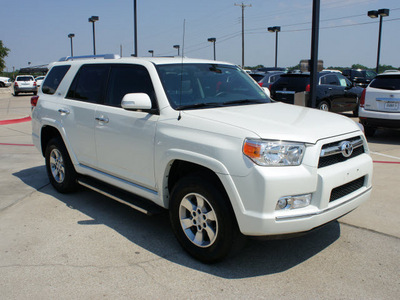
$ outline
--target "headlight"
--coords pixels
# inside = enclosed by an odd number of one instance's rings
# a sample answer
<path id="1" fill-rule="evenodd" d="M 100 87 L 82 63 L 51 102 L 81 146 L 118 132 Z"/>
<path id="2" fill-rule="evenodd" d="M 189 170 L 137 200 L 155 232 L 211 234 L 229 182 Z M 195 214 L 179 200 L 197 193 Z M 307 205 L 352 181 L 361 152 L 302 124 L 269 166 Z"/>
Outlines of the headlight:
<path id="1" fill-rule="evenodd" d="M 243 153 L 248 157 L 254 162 L 259 165 L 264 166 L 296 166 L 301 164 L 305 149 L 305 144 L 279 141 L 258 140 L 246 139 L 244 143 L 243 149 Z"/>

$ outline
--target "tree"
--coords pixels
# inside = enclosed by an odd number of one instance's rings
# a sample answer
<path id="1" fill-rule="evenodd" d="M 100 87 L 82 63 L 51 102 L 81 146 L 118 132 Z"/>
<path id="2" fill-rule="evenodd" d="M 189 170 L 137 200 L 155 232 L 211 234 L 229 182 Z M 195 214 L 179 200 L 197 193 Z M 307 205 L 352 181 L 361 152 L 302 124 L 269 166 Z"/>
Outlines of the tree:
<path id="1" fill-rule="evenodd" d="M 10 50 L 4 46 L 3 47 L 3 42 L 4 41 L 0 40 L 0 72 L 2 72 L 4 70 L 5 66 L 5 62 L 4 58 L 7 57 Z"/>

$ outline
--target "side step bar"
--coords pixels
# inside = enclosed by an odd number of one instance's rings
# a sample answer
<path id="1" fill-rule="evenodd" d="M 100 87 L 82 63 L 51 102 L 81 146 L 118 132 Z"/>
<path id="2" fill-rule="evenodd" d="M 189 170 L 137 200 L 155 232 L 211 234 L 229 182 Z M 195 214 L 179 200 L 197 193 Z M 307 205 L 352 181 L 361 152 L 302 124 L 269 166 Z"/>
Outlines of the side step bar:
<path id="1" fill-rule="evenodd" d="M 92 190 L 104 195 L 128 206 L 149 216 L 160 214 L 165 212 L 165 209 L 155 204 L 150 201 L 110 185 L 92 178 L 86 177 L 81 177 L 76 181 L 81 185 Z"/>

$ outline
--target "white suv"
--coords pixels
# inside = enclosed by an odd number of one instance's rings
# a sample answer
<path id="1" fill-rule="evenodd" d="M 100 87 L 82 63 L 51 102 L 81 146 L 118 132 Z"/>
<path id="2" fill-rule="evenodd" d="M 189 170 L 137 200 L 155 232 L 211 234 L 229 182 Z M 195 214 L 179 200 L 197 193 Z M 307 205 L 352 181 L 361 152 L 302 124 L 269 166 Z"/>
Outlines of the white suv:
<path id="1" fill-rule="evenodd" d="M 389 128 L 400 128 L 400 71 L 394 72 L 387 72 L 379 75 L 373 79 L 367 88 L 363 92 L 360 101 L 359 114 L 360 122 L 365 128 L 365 132 L 367 136 L 373 136 L 378 127 Z"/>
<path id="2" fill-rule="evenodd" d="M 146 213 L 152 213 L 156 207 L 168 209 L 173 231 L 184 249 L 202 262 L 212 262 L 222 259 L 242 235 L 253 236 L 282 235 L 308 231 L 338 218 L 354 209 L 369 198 L 371 192 L 372 162 L 365 137 L 359 126 L 349 118 L 331 113 L 271 101 L 264 92 L 242 69 L 229 63 L 185 58 L 115 58 L 106 55 L 103 59 L 68 60 L 55 63 L 45 79 L 38 96 L 32 97 L 33 141 L 45 158 L 50 183 L 60 192 L 72 192 L 78 183 Z"/>

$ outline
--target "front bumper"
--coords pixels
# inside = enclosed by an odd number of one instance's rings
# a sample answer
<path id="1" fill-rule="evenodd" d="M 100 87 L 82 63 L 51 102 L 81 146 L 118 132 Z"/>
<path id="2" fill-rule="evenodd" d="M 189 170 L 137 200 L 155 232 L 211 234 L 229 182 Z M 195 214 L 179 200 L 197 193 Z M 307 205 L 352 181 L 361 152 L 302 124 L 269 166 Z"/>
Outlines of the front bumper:
<path id="1" fill-rule="evenodd" d="M 306 153 L 309 157 L 304 157 L 303 164 L 296 167 L 256 167 L 247 177 L 236 177 L 232 178 L 237 189 L 235 200 L 239 202 L 233 204 L 240 230 L 243 234 L 253 236 L 279 235 L 297 233 L 311 230 L 338 218 L 353 210 L 369 198 L 371 193 L 372 165 L 372 160 L 368 153 L 367 147 L 365 143 L 366 153 L 333 165 L 321 168 L 317 167 L 318 162 L 312 165 L 307 163 L 311 162 L 311 157 L 320 154 L 322 144 L 330 143 L 329 138 L 307 148 Z M 311 204 L 303 208 L 288 210 L 276 210 L 276 203 L 280 197 L 307 194 L 312 194 Z M 331 201 L 331 192 L 357 180 L 362 181 L 362 185 L 338 198 Z M 234 193 L 228 193 L 231 199 Z"/>

